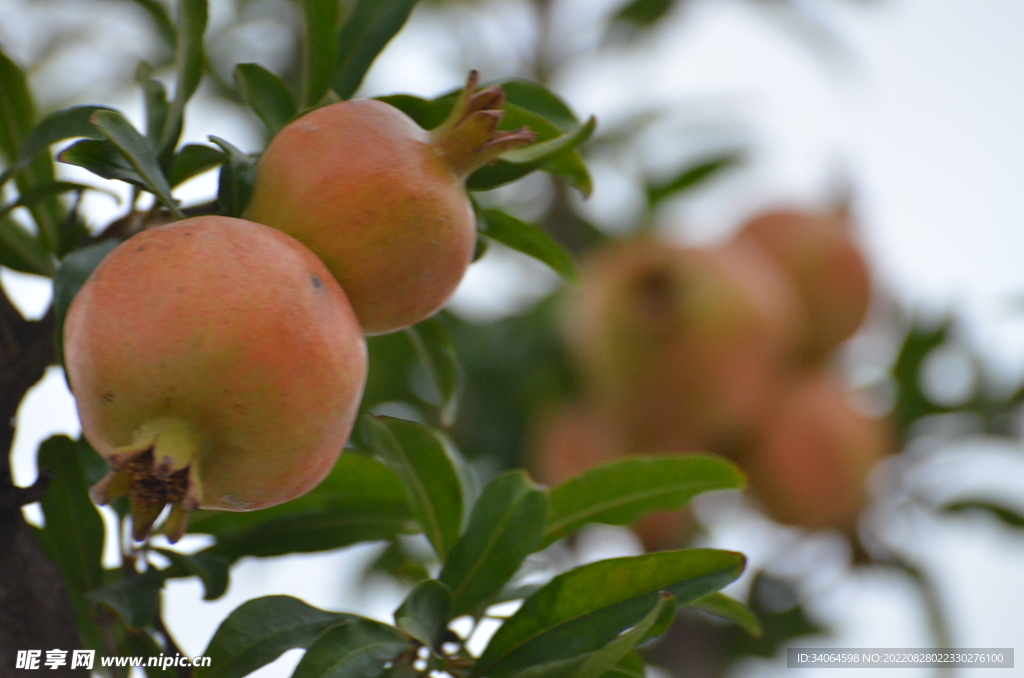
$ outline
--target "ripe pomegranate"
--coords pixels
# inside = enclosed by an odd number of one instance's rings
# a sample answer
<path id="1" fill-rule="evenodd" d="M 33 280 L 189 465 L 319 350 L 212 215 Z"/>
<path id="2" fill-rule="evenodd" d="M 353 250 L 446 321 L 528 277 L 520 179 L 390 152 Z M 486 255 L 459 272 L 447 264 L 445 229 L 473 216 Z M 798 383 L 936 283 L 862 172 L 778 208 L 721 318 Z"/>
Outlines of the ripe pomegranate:
<path id="1" fill-rule="evenodd" d="M 432 131 L 425 131 L 400 110 L 380 101 L 361 99 L 340 102 L 316 109 L 284 127 L 266 148 L 259 163 L 253 197 L 244 217 L 287 232 L 315 251 L 345 289 L 366 334 L 379 334 L 411 325 L 435 313 L 453 293 L 470 262 L 476 239 L 474 215 L 463 181 L 475 169 L 491 161 L 505 150 L 531 142 L 535 136 L 527 130 L 497 131 L 504 95 L 497 85 L 475 93 L 477 77 L 475 70 L 447 120 Z"/>
<path id="2" fill-rule="evenodd" d="M 799 303 L 787 280 L 760 250 L 739 244 L 726 249 L 687 249 L 651 241 L 609 247 L 583 266 L 579 304 L 570 309 L 569 341 L 600 416 L 621 425 L 625 444 L 633 453 L 707 451 L 726 454 L 744 437 L 747 425 L 771 397 L 786 355 L 802 325 Z"/>
<path id="3" fill-rule="evenodd" d="M 866 417 L 851 406 L 848 393 L 835 375 L 823 370 L 804 375 L 790 390 L 773 416 L 767 419 L 757 441 L 739 464 L 749 473 L 751 491 L 763 504 L 769 515 L 781 522 L 813 528 L 831 527 L 847 530 L 854 528 L 858 514 L 863 504 L 866 478 L 872 466 L 889 452 L 894 441 L 885 421 Z"/>
<path id="4" fill-rule="evenodd" d="M 848 220 L 844 213 L 822 216 L 790 211 L 777 211 L 758 216 L 746 224 L 734 238 L 736 243 L 753 243 L 764 249 L 789 275 L 801 295 L 810 322 L 798 349 L 798 356 L 809 362 L 819 361 L 855 332 L 865 318 L 871 295 L 870 273 L 862 253 L 851 236 Z"/>
<path id="5" fill-rule="evenodd" d="M 143 231 L 118 246 L 102 261 L 75 298 L 67 315 L 64 333 L 67 371 L 85 436 L 110 464 L 111 472 L 93 488 L 93 496 L 101 505 L 127 493 L 131 500 L 135 539 L 144 538 L 166 503 L 173 506 L 164 528 L 172 542 L 183 533 L 188 511 L 197 507 L 236 511 L 252 510 L 279 504 L 309 491 L 327 475 L 350 433 L 366 376 L 367 360 L 364 336 L 342 289 L 312 252 L 289 236 L 257 223 L 208 215 Z"/>

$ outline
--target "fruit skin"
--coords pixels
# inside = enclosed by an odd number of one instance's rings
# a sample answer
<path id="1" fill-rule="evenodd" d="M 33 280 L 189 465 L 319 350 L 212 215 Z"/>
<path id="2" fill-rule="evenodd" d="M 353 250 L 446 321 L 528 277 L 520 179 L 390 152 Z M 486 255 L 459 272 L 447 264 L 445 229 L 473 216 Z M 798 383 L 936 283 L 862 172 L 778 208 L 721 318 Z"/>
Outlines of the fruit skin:
<path id="1" fill-rule="evenodd" d="M 870 469 L 893 449 L 893 436 L 884 420 L 869 418 L 851 407 L 848 393 L 837 376 L 825 370 L 817 370 L 801 377 L 791 388 L 774 414 L 765 420 L 756 443 L 738 464 L 749 474 L 751 491 L 759 499 L 769 515 L 780 522 L 812 528 L 836 528 L 852 532 L 864 502 L 865 485 Z"/>
<path id="2" fill-rule="evenodd" d="M 867 313 L 871 295 L 870 273 L 866 261 L 852 236 L 848 218 L 843 212 L 827 215 L 817 215 L 792 211 L 774 211 L 760 215 L 744 225 L 734 238 L 734 242 L 754 244 L 768 253 L 789 276 L 802 298 L 809 320 L 806 332 L 798 348 L 797 357 L 810 364 L 828 356 L 839 344 L 850 337 L 862 323 Z"/>
<path id="3" fill-rule="evenodd" d="M 323 260 L 345 290 L 367 335 L 388 332 L 417 323 L 437 311 L 455 290 L 471 260 L 476 238 L 474 214 L 463 185 L 467 174 L 508 149 L 534 139 L 529 131 L 496 132 L 503 96 L 499 88 L 489 88 L 473 95 L 477 78 L 474 71 L 449 120 L 429 133 L 398 109 L 380 101 L 360 99 L 340 102 L 316 109 L 283 128 L 268 145 L 258 165 L 255 186 L 245 217 L 289 233 L 312 249 Z"/>
<path id="4" fill-rule="evenodd" d="M 66 368 L 86 438 L 110 462 L 114 471 L 93 490 L 101 504 L 127 492 L 132 497 L 137 539 L 141 539 L 166 502 L 172 503 L 171 538 L 181 535 L 187 510 L 197 507 L 234 511 L 259 509 L 287 501 L 314 488 L 329 471 L 350 434 L 367 372 L 366 342 L 344 293 L 321 262 L 307 249 L 287 235 L 253 222 L 208 215 L 142 231 L 117 247 L 99 265 L 76 296 L 67 315 L 64 333 Z"/>
<path id="5" fill-rule="evenodd" d="M 740 244 L 726 249 L 681 248 L 655 241 L 644 241 L 607 248 L 584 265 L 578 303 L 569 308 L 568 340 L 589 394 L 600 414 L 622 428 L 624 444 L 632 453 L 709 451 L 727 455 L 748 434 L 747 429 L 771 399 L 795 337 L 803 330 L 798 298 L 786 279 L 759 249 Z"/>

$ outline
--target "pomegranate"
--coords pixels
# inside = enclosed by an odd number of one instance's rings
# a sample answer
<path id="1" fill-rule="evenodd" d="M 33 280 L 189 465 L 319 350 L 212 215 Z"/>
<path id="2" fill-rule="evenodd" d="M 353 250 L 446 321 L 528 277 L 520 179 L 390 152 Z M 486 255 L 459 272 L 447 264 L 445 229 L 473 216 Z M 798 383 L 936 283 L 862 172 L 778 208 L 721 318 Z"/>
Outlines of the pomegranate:
<path id="1" fill-rule="evenodd" d="M 771 397 L 787 352 L 802 325 L 799 303 L 787 280 L 759 249 L 739 245 L 725 249 L 687 249 L 650 241 L 609 248 L 583 266 L 579 304 L 570 310 L 569 341 L 600 416 L 619 423 L 625 444 L 631 453 L 705 451 L 727 454 L 744 438 L 746 427 Z"/>
<path id="2" fill-rule="evenodd" d="M 107 460 L 112 471 L 93 488 L 93 497 L 101 504 L 127 494 L 131 501 L 134 538 L 143 539 L 167 503 L 173 507 L 163 528 L 173 542 L 183 534 L 188 511 L 197 508 L 243 511 L 268 507 L 299 496 L 316 486 L 328 473 L 350 433 L 365 380 L 367 360 L 364 337 L 343 291 L 315 255 L 291 237 L 262 225 L 229 217 L 205 216 L 145 230 L 119 245 L 101 262 L 74 299 L 67 315 L 64 333 L 66 368 L 85 436 Z"/>
<path id="3" fill-rule="evenodd" d="M 894 440 L 884 420 L 869 418 L 851 407 L 849 395 L 838 378 L 829 372 L 821 370 L 805 375 L 793 385 L 773 416 L 767 419 L 757 441 L 740 464 L 749 474 L 751 490 L 762 503 L 769 515 L 781 522 L 813 528 L 831 527 L 847 530 L 853 529 L 863 503 L 866 478 L 871 468 L 890 451 Z"/>
<path id="4" fill-rule="evenodd" d="M 287 232 L 315 251 L 345 289 L 366 334 L 378 334 L 406 327 L 434 314 L 452 295 L 471 260 L 476 239 L 474 215 L 463 181 L 475 169 L 491 161 L 506 150 L 531 142 L 535 136 L 527 130 L 497 131 L 504 95 L 498 86 L 475 92 L 478 77 L 474 70 L 446 122 L 428 133 L 397 108 L 376 100 L 358 99 L 335 103 L 310 112 L 283 128 L 268 145 L 259 163 L 252 199 L 244 217 Z"/>
<path id="5" fill-rule="evenodd" d="M 756 244 L 771 256 L 791 278 L 803 300 L 809 320 L 807 331 L 799 345 L 798 356 L 809 362 L 819 361 L 855 332 L 866 316 L 871 294 L 870 274 L 863 255 L 851 235 L 848 220 L 844 213 L 822 216 L 790 211 L 778 211 L 761 215 L 747 223 L 736 236 L 735 242 Z"/>

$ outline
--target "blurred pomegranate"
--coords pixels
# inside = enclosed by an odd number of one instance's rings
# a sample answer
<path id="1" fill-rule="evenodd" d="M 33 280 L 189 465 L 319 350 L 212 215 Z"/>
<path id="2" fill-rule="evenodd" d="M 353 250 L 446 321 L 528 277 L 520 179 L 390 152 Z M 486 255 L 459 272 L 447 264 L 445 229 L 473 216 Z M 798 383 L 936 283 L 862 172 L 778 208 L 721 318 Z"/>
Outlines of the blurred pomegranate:
<path id="1" fill-rule="evenodd" d="M 809 322 L 798 348 L 798 356 L 809 362 L 820 361 L 854 333 L 864 320 L 870 300 L 871 286 L 870 276 L 865 259 L 851 235 L 848 218 L 842 213 L 824 216 L 788 211 L 777 211 L 758 216 L 743 226 L 730 245 L 756 245 L 773 258 L 791 279 L 802 299 Z"/>
<path id="2" fill-rule="evenodd" d="M 596 415 L 622 429 L 623 444 L 633 453 L 701 451 L 727 452 L 745 439 L 749 426 L 770 401 L 792 347 L 805 328 L 799 300 L 789 281 L 760 249 L 740 241 L 722 249 L 682 248 L 659 242 L 645 241 L 611 247 L 595 255 L 583 268 L 580 296 L 567 321 L 570 348 L 580 366 L 588 396 L 592 399 Z"/>
<path id="3" fill-rule="evenodd" d="M 855 409 L 851 404 L 848 392 L 836 375 L 825 371 L 816 371 L 800 378 L 787 393 L 774 414 L 765 421 L 755 443 L 739 463 L 749 475 L 751 489 L 769 515 L 780 522 L 814 528 L 831 527 L 851 531 L 863 504 L 866 479 L 871 468 L 892 449 L 893 437 L 885 420 L 869 418 Z"/>

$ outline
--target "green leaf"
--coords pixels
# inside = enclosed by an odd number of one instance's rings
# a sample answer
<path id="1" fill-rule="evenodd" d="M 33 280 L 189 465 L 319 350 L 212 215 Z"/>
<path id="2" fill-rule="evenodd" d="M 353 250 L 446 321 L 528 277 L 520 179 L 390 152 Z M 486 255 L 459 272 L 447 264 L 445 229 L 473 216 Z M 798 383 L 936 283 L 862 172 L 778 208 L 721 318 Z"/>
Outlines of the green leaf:
<path id="1" fill-rule="evenodd" d="M 613 22 L 630 24 L 640 28 L 650 27 L 664 17 L 675 4 L 675 0 L 633 0 L 620 9 L 613 18 Z"/>
<path id="2" fill-rule="evenodd" d="M 668 592 L 684 605 L 721 588 L 738 577 L 744 566 L 744 557 L 737 553 L 707 549 L 690 549 L 681 551 L 666 551 L 631 557 L 603 560 L 580 567 L 557 576 L 548 584 L 525 600 L 519 610 L 498 629 L 470 675 L 505 678 L 532 666 L 570 658 L 602 648 L 614 639 L 623 628 L 635 625 L 648 613 L 661 591 Z"/>
<path id="3" fill-rule="evenodd" d="M 1016 528 L 1024 528 L 1024 516 L 1021 512 L 1014 510 L 986 501 L 975 501 L 964 501 L 952 503 L 947 505 L 942 508 L 943 512 L 954 513 L 981 511 L 989 513 L 1008 526 Z"/>
<path id="4" fill-rule="evenodd" d="M 104 535 L 103 521 L 89 497 L 87 486 L 76 449 L 77 443 L 66 436 L 52 436 L 39 445 L 37 461 L 38 468 L 49 472 L 50 484 L 40 503 L 45 518 L 44 539 L 53 547 L 51 551 L 67 585 L 77 594 L 82 594 L 100 585 L 103 581 L 102 554 Z"/>
<path id="5" fill-rule="evenodd" d="M 54 276 L 54 268 L 53 257 L 37 238 L 30 233 L 19 223 L 11 217 L 5 215 L 0 217 L 0 264 L 17 271 L 50 277 Z"/>
<path id="6" fill-rule="evenodd" d="M 642 658 L 637 651 L 634 650 L 629 652 L 614 666 L 604 673 L 602 678 L 645 678 L 645 666 Z"/>
<path id="7" fill-rule="evenodd" d="M 204 586 L 204 600 L 215 600 L 226 592 L 229 582 L 229 574 L 230 560 L 219 556 L 200 553 L 190 555 L 166 549 L 156 548 L 154 550 L 163 555 L 171 561 L 172 565 L 185 571 L 190 575 L 199 577 Z M 170 574 L 164 570 L 165 575 Z"/>
<path id="8" fill-rule="evenodd" d="M 162 572 L 151 568 L 144 573 L 120 580 L 89 592 L 87 598 L 97 603 L 106 605 L 115 611 L 128 628 L 141 630 L 150 625 L 159 611 L 159 598 L 164 579 Z"/>
<path id="9" fill-rule="evenodd" d="M 152 145 L 117 111 L 97 111 L 89 119 L 120 152 L 143 181 L 146 189 L 154 194 L 170 211 L 175 218 L 180 219 L 184 217 L 171 194 L 171 189 L 158 161 Z"/>
<path id="10" fill-rule="evenodd" d="M 499 210 L 489 209 L 480 211 L 480 230 L 487 237 L 536 259 L 548 266 L 566 280 L 572 282 L 578 282 L 578 274 L 574 260 L 568 252 L 540 227 L 521 221 Z"/>
<path id="11" fill-rule="evenodd" d="M 141 6 L 150 16 L 158 32 L 167 44 L 172 50 L 177 41 L 177 30 L 164 4 L 158 0 L 132 0 L 137 4 Z"/>
<path id="12" fill-rule="evenodd" d="M 375 455 L 392 469 L 405 488 L 410 506 L 424 533 L 442 561 L 458 537 L 463 518 L 464 489 L 453 457 L 456 453 L 446 439 L 437 431 L 409 421 L 387 417 L 367 417 L 362 418 L 369 429 Z"/>
<path id="13" fill-rule="evenodd" d="M 84 247 L 69 254 L 62 261 L 54 276 L 53 303 L 55 314 L 55 336 L 56 354 L 59 364 L 63 365 L 63 326 L 66 314 L 74 297 L 92 272 L 104 257 L 120 243 L 117 239 L 109 239 Z"/>
<path id="14" fill-rule="evenodd" d="M 165 87 L 162 83 L 152 78 L 153 69 L 147 62 L 140 62 L 136 72 L 136 81 L 142 86 L 146 124 L 146 136 L 152 146 L 160 151 L 161 167 L 166 169 L 169 163 L 164 163 L 165 159 L 170 160 L 168 153 L 173 149 L 161 149 L 161 139 L 170 108 Z"/>
<path id="15" fill-rule="evenodd" d="M 332 506 L 352 504 L 406 506 L 406 495 L 403 486 L 391 470 L 374 458 L 348 452 L 341 455 L 327 478 L 311 491 L 293 500 L 280 505 L 252 512 L 194 511 L 189 516 L 189 531 L 210 534 L 220 538 L 233 536 L 260 526 L 271 519 L 330 510 Z M 407 520 L 413 520 L 407 507 L 404 514 Z"/>
<path id="16" fill-rule="evenodd" d="M 124 157 L 111 141 L 86 139 L 75 143 L 65 149 L 57 156 L 58 161 L 82 167 L 103 178 L 124 181 L 144 190 L 148 190 L 146 182 Z"/>
<path id="17" fill-rule="evenodd" d="M 731 152 L 698 163 L 686 168 L 668 182 L 647 186 L 647 199 L 649 207 L 653 207 L 668 198 L 690 190 L 696 187 L 725 170 L 741 163 L 744 159 L 744 154 L 737 152 Z"/>
<path id="18" fill-rule="evenodd" d="M 0 50 L 0 156 L 9 167 L 17 161 L 17 156 L 36 122 L 37 113 L 26 76 L 19 67 Z M 56 198 L 51 197 L 33 206 L 30 211 L 38 229 L 40 243 L 48 250 L 56 251 L 59 240 L 59 226 L 65 216 L 64 206 Z M 49 183 L 54 180 L 53 163 L 48 154 L 37 154 L 17 177 L 16 181 L 19 192 L 23 193 L 35 185 Z"/>
<path id="19" fill-rule="evenodd" d="M 505 161 L 517 164 L 530 164 L 544 161 L 561 152 L 578 146 L 590 138 L 596 126 L 596 119 L 592 115 L 585 123 L 572 130 L 552 139 L 507 151 L 500 156 Z"/>
<path id="20" fill-rule="evenodd" d="M 418 356 L 431 378 L 439 397 L 440 420 L 443 426 L 453 425 L 457 413 L 458 397 L 458 363 L 452 339 L 442 322 L 435 318 L 429 318 L 405 330 L 416 350 Z"/>
<path id="21" fill-rule="evenodd" d="M 451 593 L 446 585 L 436 579 L 426 579 L 415 585 L 404 601 L 394 614 L 396 625 L 407 634 L 429 648 L 436 647 L 447 629 L 447 623 L 450 618 Z"/>
<path id="22" fill-rule="evenodd" d="M 514 78 L 483 84 L 484 87 L 494 84 L 500 85 L 506 97 L 506 101 L 538 114 L 564 132 L 570 131 L 578 126 L 579 122 L 572 110 L 558 97 L 540 83 L 529 80 Z"/>
<path id="23" fill-rule="evenodd" d="M 316 105 L 330 89 L 331 78 L 337 58 L 338 47 L 337 34 L 339 26 L 339 3 L 335 0 L 302 0 L 302 6 L 304 11 L 305 27 L 303 50 L 302 106 L 305 110 Z"/>
<path id="24" fill-rule="evenodd" d="M 242 98 L 261 120 L 271 137 L 296 115 L 297 109 L 295 101 L 284 82 L 275 74 L 256 63 L 238 64 L 235 69 L 235 78 L 239 92 Z"/>
<path id="25" fill-rule="evenodd" d="M 636 646 L 648 638 L 658 634 L 655 630 L 658 626 L 663 631 L 672 620 L 676 607 L 674 598 L 669 594 L 661 592 L 650 610 L 633 628 L 622 633 L 602 648 L 587 654 L 529 668 L 516 674 L 516 678 L 597 678 L 610 671 L 631 654 Z"/>
<path id="26" fill-rule="evenodd" d="M 469 190 L 489 190 L 516 180 L 538 169 L 569 179 L 586 196 L 590 190 L 590 178 L 585 166 L 574 149 L 590 137 L 596 126 L 596 118 L 590 117 L 588 121 L 569 132 L 520 148 L 504 152 L 495 163 L 482 167 L 471 174 L 465 183 Z M 510 104 L 505 104 L 506 115 L 502 126 L 513 123 L 518 118 L 530 119 L 529 128 L 539 133 L 537 118 L 549 125 L 543 118 Z M 543 138 L 538 133 L 538 140 Z"/>
<path id="27" fill-rule="evenodd" d="M 409 640 L 397 629 L 369 619 L 357 618 L 336 625 L 328 629 L 311 645 L 293 673 L 291 678 L 377 678 L 392 659 L 411 647 Z"/>
<path id="28" fill-rule="evenodd" d="M 160 155 L 171 152 L 176 146 L 182 129 L 185 106 L 198 87 L 202 77 L 205 58 L 203 36 L 207 21 L 207 0 L 179 0 L 177 4 L 178 10 L 175 50 L 175 57 L 177 76 L 174 98 L 168 110 L 159 144 L 155 145 Z"/>
<path id="29" fill-rule="evenodd" d="M 374 501 L 366 498 L 346 500 L 342 498 L 320 510 L 296 513 L 262 521 L 248 530 L 219 538 L 218 543 L 206 550 L 207 554 L 222 556 L 233 561 L 244 556 L 270 557 L 292 553 L 305 553 L 329 550 L 361 542 L 390 540 L 400 534 L 412 531 L 413 525 L 407 505 L 403 502 Z"/>
<path id="30" fill-rule="evenodd" d="M 189 179 L 215 167 L 225 162 L 226 156 L 223 152 L 215 148 L 200 144 L 186 144 L 175 154 L 168 173 L 169 182 L 172 188 L 176 187 Z"/>
<path id="31" fill-rule="evenodd" d="M 762 637 L 762 630 L 760 622 L 752 610 L 744 603 L 719 592 L 714 592 L 689 604 L 688 607 L 694 608 L 733 622 L 753 637 L 758 638 Z"/>
<path id="32" fill-rule="evenodd" d="M 426 130 L 430 130 L 441 124 L 449 114 L 455 102 L 455 96 L 444 96 L 431 100 L 407 94 L 378 96 L 376 99 L 399 109 L 411 118 L 420 126 Z"/>
<path id="33" fill-rule="evenodd" d="M 296 648 L 308 648 L 326 630 L 341 623 L 359 618 L 353 615 L 325 611 L 311 606 L 298 599 L 289 596 L 277 595 L 249 600 L 234 610 L 220 625 L 202 655 L 210 658 L 210 666 L 195 669 L 196 678 L 240 678 L 275 660 L 285 651 Z"/>
<path id="34" fill-rule="evenodd" d="M 222 210 L 227 216 L 241 217 L 250 201 L 256 174 L 256 157 L 246 154 L 225 140 L 212 135 L 208 138 L 223 150 L 227 158 L 221 168 L 218 189 L 218 199 Z"/>
<path id="35" fill-rule="evenodd" d="M 545 524 L 548 508 L 548 499 L 546 491 L 532 482 L 524 471 L 512 470 L 498 475 L 485 487 L 473 508 L 466 531 L 452 549 L 438 578 L 450 588 L 452 595 L 451 616 L 455 617 L 473 611 L 500 592 L 528 555 L 536 550 Z"/>
<path id="36" fill-rule="evenodd" d="M 105 106 L 85 105 L 72 107 L 53 112 L 42 119 L 30 132 L 22 145 L 15 161 L 0 176 L 0 185 L 6 182 L 9 177 L 30 165 L 35 157 L 48 149 L 50 145 L 69 138 L 82 137 L 100 140 L 104 137 L 89 121 L 92 114 L 99 110 L 114 110 Z"/>
<path id="37" fill-rule="evenodd" d="M 650 512 L 679 509 L 701 492 L 726 489 L 740 489 L 745 486 L 745 477 L 732 463 L 719 458 L 693 454 L 680 454 L 621 458 L 595 467 L 570 479 L 551 490 L 551 512 L 542 544 L 547 545 L 577 530 L 585 524 L 596 522 L 614 525 L 628 525 Z"/>
<path id="38" fill-rule="evenodd" d="M 348 99 L 355 93 L 376 57 L 403 26 L 416 3 L 416 0 L 356 0 L 338 35 L 338 52 L 331 79 L 332 89 L 343 99 Z"/>

